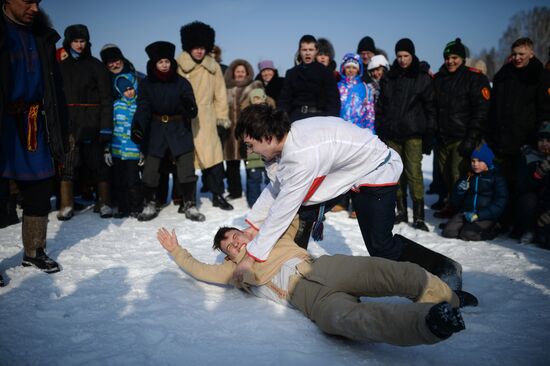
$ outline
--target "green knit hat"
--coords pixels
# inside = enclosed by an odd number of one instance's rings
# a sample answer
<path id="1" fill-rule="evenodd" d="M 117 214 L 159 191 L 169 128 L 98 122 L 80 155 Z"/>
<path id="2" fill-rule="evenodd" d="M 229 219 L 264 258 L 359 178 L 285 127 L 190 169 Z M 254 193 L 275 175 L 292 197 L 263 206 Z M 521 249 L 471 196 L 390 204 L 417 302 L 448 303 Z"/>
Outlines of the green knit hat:
<path id="1" fill-rule="evenodd" d="M 443 54 L 445 59 L 449 54 L 454 54 L 459 56 L 463 59 L 467 58 L 466 57 L 466 51 L 465 47 L 462 43 L 460 38 L 456 38 L 455 40 L 450 42 L 446 44 Z"/>

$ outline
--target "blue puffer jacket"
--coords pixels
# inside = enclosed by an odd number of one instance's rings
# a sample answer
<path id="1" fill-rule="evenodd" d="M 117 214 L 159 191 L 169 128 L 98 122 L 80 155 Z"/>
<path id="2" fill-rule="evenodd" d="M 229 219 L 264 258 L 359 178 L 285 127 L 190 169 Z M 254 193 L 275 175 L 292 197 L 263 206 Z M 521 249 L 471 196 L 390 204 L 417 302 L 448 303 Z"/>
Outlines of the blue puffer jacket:
<path id="1" fill-rule="evenodd" d="M 452 205 L 463 212 L 476 212 L 480 220 L 496 220 L 501 216 L 506 206 L 508 199 L 508 191 L 506 183 L 503 177 L 493 168 L 485 172 L 477 174 L 470 172 L 468 176 L 457 181 L 451 199 Z M 468 189 L 464 190 L 460 188 L 465 179 L 468 183 Z"/>
<path id="2" fill-rule="evenodd" d="M 139 148 L 130 138 L 133 118 L 137 108 L 137 98 L 128 98 L 123 95 L 124 91 L 116 89 L 121 97 L 114 102 L 113 111 L 113 135 L 111 145 L 112 156 L 124 160 L 140 160 L 140 152 Z M 115 88 L 119 78 L 126 78 L 132 83 L 137 94 L 138 90 L 138 84 L 134 75 L 130 73 L 119 74 L 115 79 Z"/>

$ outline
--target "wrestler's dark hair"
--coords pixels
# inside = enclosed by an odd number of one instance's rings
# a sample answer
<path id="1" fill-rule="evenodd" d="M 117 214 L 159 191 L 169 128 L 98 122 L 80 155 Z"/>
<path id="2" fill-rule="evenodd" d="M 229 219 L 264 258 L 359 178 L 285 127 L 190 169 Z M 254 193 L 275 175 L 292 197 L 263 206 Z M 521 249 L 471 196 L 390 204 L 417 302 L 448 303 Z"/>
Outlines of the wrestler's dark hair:
<path id="1" fill-rule="evenodd" d="M 277 110 L 270 106 L 265 104 L 260 104 L 256 105 L 251 105 L 243 110 L 237 124 L 235 132 L 235 137 L 241 141 L 246 135 L 256 140 L 260 141 L 265 138 L 274 137 L 278 140 L 282 140 L 285 135 L 290 131 L 290 122 L 285 112 L 281 110 Z"/>
<path id="2" fill-rule="evenodd" d="M 298 44 L 298 49 L 300 49 L 302 43 L 313 43 L 315 44 L 315 48 L 318 48 L 318 43 L 317 39 L 313 36 L 309 34 L 306 34 L 301 37 Z"/>
<path id="3" fill-rule="evenodd" d="M 230 227 L 224 226 L 226 227 L 220 227 L 216 233 L 214 237 L 213 246 L 212 245 L 213 250 L 218 250 L 223 252 L 221 249 L 221 241 L 226 238 L 226 233 L 231 230 L 235 230 L 242 231 L 239 229 L 234 227 Z"/>

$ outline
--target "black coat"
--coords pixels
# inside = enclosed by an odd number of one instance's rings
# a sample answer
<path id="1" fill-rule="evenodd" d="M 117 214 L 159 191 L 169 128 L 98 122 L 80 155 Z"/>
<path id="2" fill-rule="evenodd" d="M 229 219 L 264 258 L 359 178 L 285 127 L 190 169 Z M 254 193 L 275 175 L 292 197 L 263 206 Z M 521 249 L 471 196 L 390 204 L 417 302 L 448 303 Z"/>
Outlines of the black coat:
<path id="1" fill-rule="evenodd" d="M 537 168 L 546 157 L 530 146 L 526 144 L 522 149 L 522 157 L 519 164 L 517 182 L 517 190 L 519 195 L 526 193 L 535 193 L 537 196 L 542 207 L 546 210 L 550 209 L 550 172 L 543 176 L 534 173 Z"/>
<path id="2" fill-rule="evenodd" d="M 74 59 L 71 55 L 59 64 L 63 80 L 65 93 L 69 114 L 69 125 L 76 142 L 89 141 L 100 141 L 100 130 L 113 131 L 113 97 L 110 73 L 102 62 L 91 55 L 89 42 L 86 48 L 78 59 Z M 107 133 L 103 138 L 104 142 L 109 142 Z M 66 49 L 70 49 L 70 45 L 66 45 Z"/>
<path id="3" fill-rule="evenodd" d="M 376 132 L 384 139 L 400 141 L 413 137 L 421 137 L 425 135 L 433 135 L 436 127 L 436 115 L 434 89 L 432 78 L 426 69 L 421 66 L 418 59 L 415 55 L 411 66 L 406 69 L 402 69 L 395 60 L 391 69 L 380 82 L 380 94 L 376 110 Z"/>
<path id="4" fill-rule="evenodd" d="M 458 180 L 451 197 L 451 204 L 462 212 L 476 212 L 480 220 L 497 220 L 502 214 L 507 204 L 508 198 L 508 191 L 506 181 L 494 168 L 487 171 L 477 174 L 470 173 L 469 177 L 464 177 Z M 465 192 L 458 188 L 463 179 L 467 179 L 469 183 L 469 189 Z"/>
<path id="5" fill-rule="evenodd" d="M 256 76 L 255 80 L 259 80 L 263 83 L 267 96 L 271 97 L 277 103 L 284 84 L 284 78 L 280 77 L 277 70 L 274 70 L 274 76 L 268 84 L 265 84 L 262 79 L 260 73 Z"/>
<path id="6" fill-rule="evenodd" d="M 35 37 L 42 68 L 44 90 L 43 91 L 43 107 L 47 129 L 49 145 L 53 158 L 59 161 L 63 159 L 65 152 L 68 148 L 68 120 L 60 73 L 56 57 L 56 43 L 60 38 L 57 32 L 52 29 L 48 18 L 41 10 L 36 17 L 32 27 Z M 0 14 L 0 131 L 3 118 L 10 93 L 10 86 L 12 75 L 6 33 L 6 26 L 4 16 Z"/>
<path id="7" fill-rule="evenodd" d="M 317 115 L 328 116 L 339 116 L 340 110 L 340 99 L 336 81 L 331 70 L 318 62 L 313 62 L 309 64 L 300 64 L 290 69 L 286 72 L 285 81 L 277 103 L 278 108 L 286 111 L 292 121 Z M 301 113 L 301 106 L 313 107 L 321 111 L 312 113 Z"/>
<path id="8" fill-rule="evenodd" d="M 528 144 L 535 144 L 536 140 L 535 135 L 541 122 L 550 119 L 550 71 L 544 69 L 542 63 L 533 57 L 525 68 L 518 69 L 510 63 L 504 65 L 496 74 L 493 81 L 493 89 L 489 120 L 489 130 L 485 138 L 493 151 L 498 155 L 519 156 L 521 146 Z"/>
<path id="9" fill-rule="evenodd" d="M 474 148 L 480 141 L 482 135 L 487 130 L 487 121 L 490 104 L 490 85 L 487 77 L 477 70 L 461 65 L 455 72 L 450 73 L 444 64 L 435 76 L 434 80 L 437 111 L 437 119 L 438 135 L 444 144 L 459 141 L 464 141 Z"/>
<path id="10" fill-rule="evenodd" d="M 164 157 L 167 149 L 170 149 L 171 154 L 174 158 L 184 153 L 193 151 L 194 147 L 191 126 L 191 119 L 197 116 L 197 108 L 193 91 L 191 84 L 184 78 L 175 72 L 176 61 L 172 60 L 171 78 L 165 81 L 159 80 L 148 66 L 148 75 L 143 81 L 138 92 L 137 108 L 133 121 L 133 128 L 137 127 L 144 132 L 144 138 L 141 149 L 144 154 L 160 158 Z M 159 117 L 161 115 L 171 116 L 167 123 L 163 123 Z"/>

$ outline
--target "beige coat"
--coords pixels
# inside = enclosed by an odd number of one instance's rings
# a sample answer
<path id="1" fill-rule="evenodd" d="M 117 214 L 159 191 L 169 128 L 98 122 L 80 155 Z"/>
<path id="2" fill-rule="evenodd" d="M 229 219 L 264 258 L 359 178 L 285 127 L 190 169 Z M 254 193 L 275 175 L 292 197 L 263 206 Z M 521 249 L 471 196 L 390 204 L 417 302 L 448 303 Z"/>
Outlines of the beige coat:
<path id="1" fill-rule="evenodd" d="M 206 169 L 223 162 L 222 146 L 217 131 L 217 120 L 228 120 L 228 108 L 225 84 L 220 66 L 213 58 L 207 55 L 200 64 L 194 62 L 189 53 L 184 51 L 177 57 L 178 69 L 178 73 L 187 79 L 192 85 L 198 109 L 198 114 L 196 118 L 192 120 L 192 130 L 194 139 L 195 151 L 195 167 L 202 169 Z"/>

